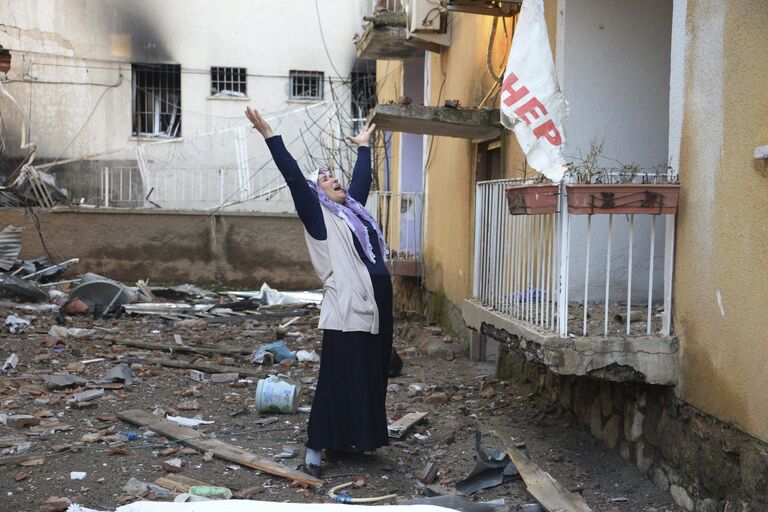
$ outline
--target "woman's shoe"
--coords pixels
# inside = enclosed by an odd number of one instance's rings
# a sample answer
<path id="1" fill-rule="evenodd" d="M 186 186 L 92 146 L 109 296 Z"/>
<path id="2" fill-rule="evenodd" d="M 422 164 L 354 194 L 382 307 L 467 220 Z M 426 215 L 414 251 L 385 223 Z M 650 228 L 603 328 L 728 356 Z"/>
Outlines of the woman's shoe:
<path id="1" fill-rule="evenodd" d="M 321 467 L 322 466 L 308 463 L 304 462 L 297 468 L 301 471 L 315 478 L 321 478 Z"/>

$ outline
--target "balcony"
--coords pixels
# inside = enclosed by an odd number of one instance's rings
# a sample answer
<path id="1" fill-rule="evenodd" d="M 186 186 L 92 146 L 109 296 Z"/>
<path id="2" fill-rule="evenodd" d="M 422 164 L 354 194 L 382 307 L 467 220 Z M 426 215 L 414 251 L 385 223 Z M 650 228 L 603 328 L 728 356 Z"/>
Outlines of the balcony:
<path id="1" fill-rule="evenodd" d="M 672 333 L 671 312 L 675 214 L 663 214 L 663 208 L 652 213 L 611 214 L 591 210 L 592 214 L 576 215 L 568 211 L 578 211 L 575 193 L 570 201 L 564 188 L 553 187 L 556 205 L 549 213 L 511 215 L 506 193 L 511 187 L 526 183 L 521 180 L 496 180 L 477 183 L 476 193 L 473 298 L 463 304 L 463 315 L 477 346 L 489 337 L 520 349 L 528 359 L 544 364 L 553 372 L 566 375 L 580 375 L 615 381 L 636 381 L 670 386 L 676 382 L 678 342 Z"/>
<path id="2" fill-rule="evenodd" d="M 450 27 L 447 10 L 435 8 L 436 3 L 431 0 L 359 0 L 359 11 L 363 22 L 361 33 L 355 37 L 355 42 L 358 59 L 371 60 L 397 60 L 423 56 L 424 51 L 440 52 L 442 48 L 450 46 Z"/>
<path id="3" fill-rule="evenodd" d="M 502 134 L 499 109 L 456 108 L 390 104 L 379 104 L 369 114 L 368 119 L 370 123 L 375 123 L 380 130 L 470 139 L 475 142 L 480 142 L 497 138 Z"/>
<path id="4" fill-rule="evenodd" d="M 401 192 L 379 191 L 370 194 L 366 207 L 377 220 L 383 232 L 387 245 L 390 249 L 390 256 L 387 265 L 392 275 L 417 277 L 422 275 L 422 244 L 423 194 L 415 192 Z"/>
<path id="5" fill-rule="evenodd" d="M 404 0 L 360 0 L 359 4 L 363 22 L 361 33 L 355 39 L 355 43 L 358 59 L 372 60 L 385 59 L 405 59 L 422 55 L 424 51 L 406 44 L 408 34 L 406 13 L 403 4 Z"/>

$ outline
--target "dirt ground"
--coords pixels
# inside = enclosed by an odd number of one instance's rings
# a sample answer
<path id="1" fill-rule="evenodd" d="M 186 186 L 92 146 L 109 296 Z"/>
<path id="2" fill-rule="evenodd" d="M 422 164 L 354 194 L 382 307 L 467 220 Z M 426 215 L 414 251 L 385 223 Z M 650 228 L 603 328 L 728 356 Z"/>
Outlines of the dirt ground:
<path id="1" fill-rule="evenodd" d="M 189 370 L 148 364 L 144 358 L 161 357 L 181 363 L 191 361 L 194 354 L 144 349 L 121 345 L 120 341 L 143 341 L 156 343 L 257 348 L 265 332 L 274 331 L 287 318 L 245 319 L 216 324 L 204 321 L 170 322 L 154 315 L 97 321 L 81 316 L 67 323 L 68 327 L 97 328 L 95 333 L 83 338 L 54 338 L 47 333 L 54 322 L 52 314 L 36 313 L 30 329 L 24 334 L 0 333 L 0 363 L 13 352 L 20 357 L 18 368 L 0 376 L 0 415 L 35 415 L 42 424 L 17 428 L 0 424 L 0 479 L 2 490 L 0 510 L 37 511 L 50 497 L 63 497 L 93 509 L 106 510 L 140 499 L 122 489 L 131 477 L 149 483 L 166 474 L 162 462 L 177 457 L 183 461 L 181 475 L 236 491 L 255 487 L 251 499 L 270 501 L 327 502 L 327 489 L 348 481 L 361 481 L 362 486 L 349 491 L 352 497 L 370 497 L 393 493 L 403 500 L 448 491 L 473 469 L 474 431 L 495 432 L 527 449 L 531 459 L 571 490 L 579 492 L 595 512 L 656 512 L 677 510 L 671 500 L 618 455 L 602 447 L 572 418 L 559 416 L 512 383 L 494 380 L 494 365 L 450 357 L 450 338 L 418 322 L 410 326 L 408 340 L 398 336 L 395 343 L 404 360 L 403 375 L 390 381 L 388 410 L 391 420 L 413 411 L 430 412 L 427 420 L 401 439 L 371 455 L 357 455 L 323 463 L 325 486 L 318 491 L 302 488 L 286 480 L 218 459 L 208 460 L 200 452 L 160 454 L 161 450 L 182 445 L 115 418 L 119 411 L 137 408 L 150 412 L 160 407 L 168 413 L 214 421 L 198 429 L 269 459 L 286 448 L 298 447 L 298 456 L 281 461 L 294 469 L 301 461 L 308 414 L 259 415 L 254 403 L 257 375 L 233 384 L 197 383 L 189 377 Z M 92 383 L 121 361 L 131 361 L 136 381 L 129 385 L 114 384 L 103 396 L 82 407 L 68 401 L 74 393 L 86 390 L 88 383 L 65 389 L 51 389 L 44 384 L 43 375 L 70 373 Z M 262 374 L 282 373 L 304 383 L 300 404 L 309 405 L 318 367 L 314 362 L 260 368 L 245 355 L 209 355 L 195 360 L 257 370 Z M 320 332 L 315 329 L 317 309 L 311 308 L 280 335 L 292 350 L 320 350 Z M 474 501 L 505 499 L 508 511 L 535 501 L 518 480 L 472 495 Z M 440 469 L 431 491 L 416 479 L 428 461 Z M 449 344 L 448 351 L 434 351 L 431 358 L 420 348 L 429 336 Z M 32 442 L 21 455 L 40 455 L 21 464 L 12 463 L 21 441 Z M 70 472 L 86 472 L 83 480 L 72 480 Z M 192 400 L 200 407 L 196 410 L 182 410 Z M 483 446 L 495 446 L 492 437 L 485 438 Z M 152 493 L 144 499 L 162 499 L 162 494 Z M 408 388 L 415 383 L 423 384 L 420 392 Z M 12 310 L 0 308 L 3 319 Z M 257 420 L 276 417 L 261 425 Z"/>

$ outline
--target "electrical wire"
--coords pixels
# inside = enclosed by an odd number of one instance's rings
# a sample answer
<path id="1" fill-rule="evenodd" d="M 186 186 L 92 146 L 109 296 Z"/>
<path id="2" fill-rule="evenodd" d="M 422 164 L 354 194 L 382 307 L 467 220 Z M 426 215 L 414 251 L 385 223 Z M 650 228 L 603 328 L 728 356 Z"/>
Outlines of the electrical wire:
<path id="1" fill-rule="evenodd" d="M 336 67 L 331 57 L 325 38 L 321 20 L 319 5 L 319 0 L 315 0 L 315 7 L 317 18 L 317 20 L 321 38 L 326 55 L 330 64 L 337 76 L 342 76 Z"/>

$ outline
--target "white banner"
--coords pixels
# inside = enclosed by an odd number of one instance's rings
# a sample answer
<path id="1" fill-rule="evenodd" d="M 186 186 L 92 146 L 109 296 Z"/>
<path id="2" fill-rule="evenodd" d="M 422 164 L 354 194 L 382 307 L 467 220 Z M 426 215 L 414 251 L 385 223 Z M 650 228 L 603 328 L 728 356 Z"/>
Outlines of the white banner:
<path id="1" fill-rule="evenodd" d="M 558 84 L 553 57 L 550 46 L 544 14 L 543 0 L 524 0 L 517 24 L 504 76 L 501 98 L 501 119 L 504 126 L 514 131 L 518 142 L 526 155 L 528 164 L 554 182 L 562 181 L 566 163 L 561 150 L 565 141 L 563 127 L 568 108 Z"/>

